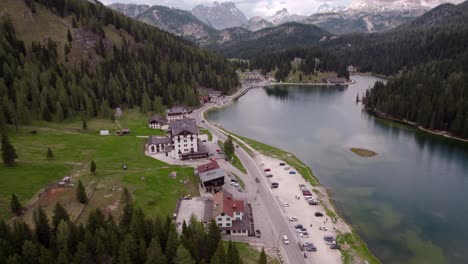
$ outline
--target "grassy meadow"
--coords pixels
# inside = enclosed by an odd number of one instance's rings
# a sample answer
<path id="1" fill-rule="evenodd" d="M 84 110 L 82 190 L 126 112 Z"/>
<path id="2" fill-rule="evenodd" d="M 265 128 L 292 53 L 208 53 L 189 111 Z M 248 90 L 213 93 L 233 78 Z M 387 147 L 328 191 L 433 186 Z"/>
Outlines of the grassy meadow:
<path id="1" fill-rule="evenodd" d="M 10 139 L 18 154 L 17 166 L 9 168 L 0 165 L 0 219 L 9 220 L 12 216 L 9 209 L 9 203 L 12 192 L 17 194 L 24 206 L 42 189 L 55 184 L 64 176 L 73 176 L 73 184 L 80 180 L 84 183 L 90 200 L 86 207 L 78 203 L 75 198 L 75 187 L 56 188 L 42 196 L 34 206 L 41 206 L 50 214 L 56 201 L 64 204 L 73 217 L 79 221 L 85 219 L 90 210 L 96 207 L 118 216 L 120 195 L 123 187 L 127 187 L 134 195 L 136 205 L 141 207 L 149 216 L 173 214 L 178 197 L 189 194 L 198 195 L 198 183 L 192 168 L 169 165 L 144 155 L 144 146 L 146 139 L 140 137 L 157 134 L 164 135 L 163 131 L 150 129 L 146 127 L 148 117 L 135 111 L 124 111 L 124 117 L 114 122 L 110 120 L 94 119 L 87 122 L 88 130 L 82 130 L 82 120 L 59 123 L 37 122 L 29 126 L 21 127 L 18 132 L 11 131 Z M 99 130 L 105 129 L 113 132 L 122 128 L 129 128 L 132 134 L 124 136 L 99 136 Z M 98 167 L 95 175 L 90 173 L 89 166 L 92 159 Z M 50 146 L 55 158 L 46 160 L 46 151 Z M 23 214 L 26 221 L 30 221 L 32 209 Z M 168 176 L 173 172 L 177 173 L 176 179 Z M 128 166 L 127 170 L 122 169 L 123 164 Z M 34 135 L 31 131 L 37 131 Z"/>

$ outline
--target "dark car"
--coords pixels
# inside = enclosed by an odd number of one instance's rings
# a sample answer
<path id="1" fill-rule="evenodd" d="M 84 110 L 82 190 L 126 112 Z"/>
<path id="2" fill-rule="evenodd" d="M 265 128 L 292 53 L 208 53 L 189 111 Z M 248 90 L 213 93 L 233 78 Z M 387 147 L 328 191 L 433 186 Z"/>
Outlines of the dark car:
<path id="1" fill-rule="evenodd" d="M 312 196 L 312 193 L 308 191 L 304 191 L 301 193 L 305 196 Z"/>
<path id="2" fill-rule="evenodd" d="M 308 200 L 308 204 L 311 205 L 318 205 L 318 201 L 314 200 L 310 200 L 309 202 Z"/>
<path id="3" fill-rule="evenodd" d="M 283 163 L 279 163 L 280 166 L 285 166 L 287 164 Z"/>
<path id="4" fill-rule="evenodd" d="M 333 244 L 329 247 L 332 249 L 337 249 L 337 250 L 341 249 L 340 245 L 338 244 Z"/>
<path id="5" fill-rule="evenodd" d="M 272 170 L 269 168 L 264 169 L 265 172 L 270 172 Z"/>
<path id="6" fill-rule="evenodd" d="M 319 212 L 316 212 L 315 215 L 317 217 L 323 217 L 323 213 Z"/>
<path id="7" fill-rule="evenodd" d="M 273 177 L 273 174 L 267 174 L 266 177 L 269 178 Z"/>
<path id="8" fill-rule="evenodd" d="M 313 252 L 317 251 L 317 248 L 311 243 L 305 243 L 304 246 L 307 252 L 308 251 L 313 251 Z"/>
<path id="9" fill-rule="evenodd" d="M 295 229 L 299 229 L 303 228 L 303 225 L 302 224 L 298 224 L 294 226 Z"/>
<path id="10" fill-rule="evenodd" d="M 332 242 L 336 240 L 335 239 L 333 236 L 326 235 L 328 236 L 324 236 L 324 240 L 328 242 Z"/>
<path id="11" fill-rule="evenodd" d="M 274 182 L 272 183 L 271 184 L 271 188 L 278 188 L 279 186 L 279 184 L 275 182 Z"/>

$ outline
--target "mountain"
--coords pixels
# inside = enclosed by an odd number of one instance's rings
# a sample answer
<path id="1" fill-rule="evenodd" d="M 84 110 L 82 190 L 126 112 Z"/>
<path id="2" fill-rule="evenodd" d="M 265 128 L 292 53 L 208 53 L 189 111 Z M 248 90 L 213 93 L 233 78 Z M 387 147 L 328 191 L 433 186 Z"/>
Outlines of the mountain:
<path id="1" fill-rule="evenodd" d="M 340 12 L 345 10 L 347 8 L 344 6 L 332 6 L 326 3 L 325 3 L 321 5 L 320 5 L 317 10 L 316 13 L 335 13 Z"/>
<path id="2" fill-rule="evenodd" d="M 184 37 L 200 45 L 205 45 L 213 41 L 213 39 L 217 37 L 218 33 L 215 29 L 207 25 L 199 20 L 188 11 L 162 6 L 153 6 L 135 17 L 136 19 L 182 37 Z"/>
<path id="3" fill-rule="evenodd" d="M 220 31 L 218 36 L 217 43 L 221 45 L 232 41 L 239 41 L 245 39 L 246 39 L 251 36 L 252 32 L 244 28 L 240 27 L 233 27 L 235 28 L 230 28 L 224 29 Z"/>
<path id="4" fill-rule="evenodd" d="M 257 16 L 255 16 L 248 20 L 248 22 L 242 26 L 242 27 L 251 31 L 257 31 L 265 28 L 274 26 L 274 24 L 273 23 L 266 20 L 261 17 Z"/>
<path id="5" fill-rule="evenodd" d="M 378 0 L 354 0 L 349 6 L 348 10 L 352 11 L 361 12 L 377 12 L 392 11 L 415 10 L 422 10 L 426 11 L 430 9 L 445 3 L 452 3 L 457 4 L 462 2 L 464 0 L 393 0 L 386 1 Z"/>
<path id="6" fill-rule="evenodd" d="M 453 25 L 453 26 L 465 24 L 468 24 L 468 8 L 461 4 L 457 6 L 452 4 L 443 4 L 429 11 L 408 24 L 402 25 L 395 30 L 420 29 L 424 28 L 439 27 L 448 26 Z M 466 5 L 468 2 L 463 3 Z"/>
<path id="7" fill-rule="evenodd" d="M 238 28 L 237 31 L 242 33 L 238 34 L 234 38 L 215 47 L 210 47 L 221 52 L 229 57 L 246 58 L 258 53 L 266 51 L 282 50 L 284 49 L 314 45 L 333 36 L 332 34 L 320 28 L 313 25 L 308 25 L 295 22 L 290 22 L 274 27 L 266 28 L 255 32 L 251 32 L 245 29 Z M 229 31 L 232 29 L 228 29 L 224 31 Z"/>
<path id="8" fill-rule="evenodd" d="M 178 37 L 123 15 L 102 5 L 79 0 L 64 0 L 60 1 L 38 0 L 31 1 L 1 0 L 0 5 L 0 59 L 2 66 L 0 73 L 0 82 L 2 102 L 8 102 L 0 104 L 0 128 L 6 124 L 26 125 L 36 120 L 61 122 L 73 118 L 86 119 L 95 117 L 110 118 L 115 107 L 139 108 L 142 112 L 159 111 L 164 108 L 179 104 L 194 106 L 199 105 L 198 90 L 200 86 L 213 88 L 227 93 L 234 90 L 238 83 L 234 67 L 222 56 L 198 47 Z"/>
<path id="9" fill-rule="evenodd" d="M 247 19 L 243 12 L 237 8 L 234 2 L 226 2 L 220 3 L 215 1 L 212 6 L 199 5 L 195 6 L 192 10 L 192 14 L 200 20 L 215 28 L 220 30 L 222 29 L 241 26 L 247 23 Z"/>
<path id="10" fill-rule="evenodd" d="M 108 7 L 117 11 L 123 14 L 132 18 L 136 17 L 150 8 L 150 6 L 146 5 L 126 4 L 118 3 L 115 3 L 108 5 Z"/>
<path id="11" fill-rule="evenodd" d="M 389 11 L 373 13 L 361 12 L 355 12 L 343 11 L 335 13 L 317 13 L 310 16 L 303 20 L 303 23 L 316 25 L 334 34 L 345 34 L 359 32 L 365 33 L 380 32 L 392 29 L 413 20 L 423 12 L 410 11 Z"/>
<path id="12" fill-rule="evenodd" d="M 275 15 L 271 16 L 266 18 L 266 20 L 274 24 L 275 25 L 279 25 L 290 22 L 299 22 L 306 18 L 306 16 L 303 16 L 295 14 L 289 14 L 288 10 L 285 8 L 283 8 L 283 9 L 276 12 Z"/>

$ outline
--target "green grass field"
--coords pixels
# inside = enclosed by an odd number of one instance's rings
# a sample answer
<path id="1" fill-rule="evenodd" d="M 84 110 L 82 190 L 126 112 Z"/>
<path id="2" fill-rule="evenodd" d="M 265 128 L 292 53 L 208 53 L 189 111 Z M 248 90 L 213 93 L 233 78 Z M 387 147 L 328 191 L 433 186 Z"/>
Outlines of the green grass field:
<path id="1" fill-rule="evenodd" d="M 244 264 L 257 264 L 260 257 L 260 251 L 257 250 L 249 245 L 250 244 L 239 242 L 232 242 L 235 244 L 243 263 Z M 274 259 L 270 257 L 268 257 L 268 263 L 271 264 L 279 264 L 280 262 L 276 259 Z M 224 245 L 227 253 L 227 251 L 229 241 L 224 241 Z"/>
<path id="2" fill-rule="evenodd" d="M 134 193 L 135 203 L 144 209 L 149 216 L 172 214 L 178 197 L 189 194 L 198 195 L 197 180 L 194 176 L 192 168 L 176 166 L 171 166 L 144 155 L 144 144 L 146 139 L 137 137 L 141 135 L 162 134 L 160 130 L 146 129 L 146 116 L 135 111 L 124 111 L 124 117 L 114 123 L 110 120 L 95 119 L 87 121 L 89 129 L 85 131 L 81 130 L 82 120 L 59 123 L 38 122 L 28 127 L 21 127 L 18 133 L 10 133 L 10 139 L 16 150 L 19 157 L 17 166 L 12 168 L 0 167 L 0 219 L 9 219 L 12 215 L 9 209 L 9 202 L 12 192 L 16 193 L 24 205 L 38 192 L 51 183 L 55 183 L 64 176 L 72 176 L 83 181 L 89 195 L 95 193 L 89 203 L 90 208 L 98 207 L 105 210 L 113 207 L 120 196 L 119 188 L 127 187 Z M 74 198 L 74 188 L 69 187 L 51 198 L 47 197 L 45 203 L 40 203 L 49 213 L 57 200 L 64 203 L 70 211 L 81 208 Z M 121 129 L 118 124 L 125 128 L 131 128 L 131 134 L 124 136 L 99 136 L 99 130 L 106 129 L 113 131 Z M 89 171 L 89 166 L 91 159 L 97 163 L 97 172 L 93 176 Z M 46 159 L 46 153 L 48 146 L 53 150 L 54 158 L 50 161 Z M 177 172 L 177 179 L 169 177 L 170 172 Z M 122 164 L 128 165 L 128 170 L 122 170 Z M 86 217 L 87 208 L 79 220 Z M 36 134 L 28 133 L 33 130 L 37 130 Z M 30 217 L 26 213 L 25 218 Z"/>

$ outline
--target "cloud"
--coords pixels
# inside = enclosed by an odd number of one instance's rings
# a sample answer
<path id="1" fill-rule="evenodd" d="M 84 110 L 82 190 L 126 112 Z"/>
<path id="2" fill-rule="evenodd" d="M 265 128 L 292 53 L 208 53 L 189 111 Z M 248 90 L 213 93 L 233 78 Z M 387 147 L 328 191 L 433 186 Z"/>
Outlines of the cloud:
<path id="1" fill-rule="evenodd" d="M 315 13 L 318 7 L 325 2 L 331 5 L 339 6 L 340 5 L 349 5 L 352 0 L 227 0 L 231 2 L 235 2 L 237 7 L 245 13 L 247 17 L 258 16 L 267 17 L 275 14 L 280 9 L 287 8 L 290 14 L 309 15 Z M 100 0 L 103 4 L 118 3 L 147 4 L 150 5 L 163 5 L 188 10 L 199 4 L 211 5 L 216 0 Z M 218 2 L 223 2 L 223 0 L 218 0 Z"/>

